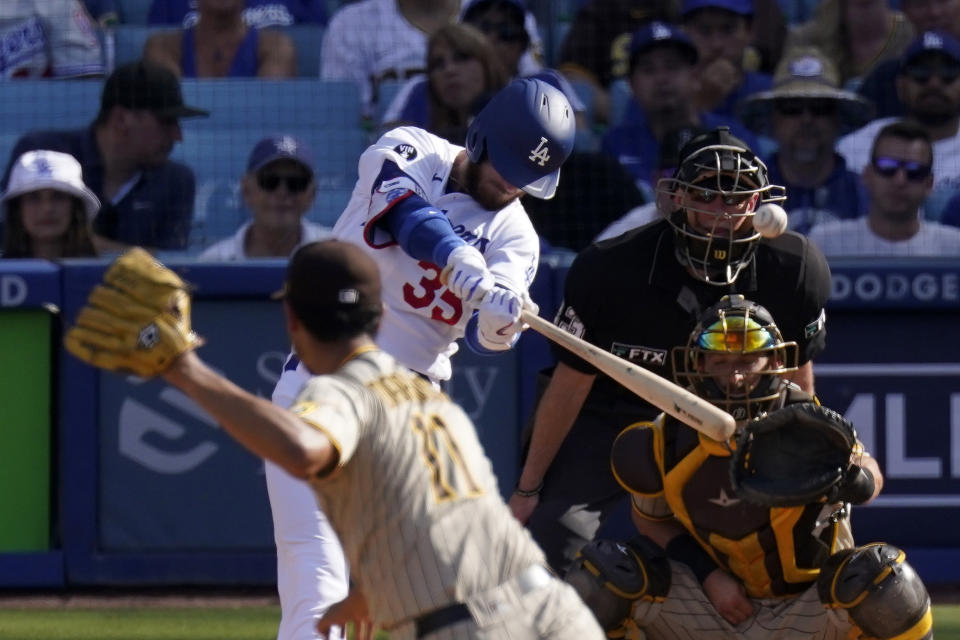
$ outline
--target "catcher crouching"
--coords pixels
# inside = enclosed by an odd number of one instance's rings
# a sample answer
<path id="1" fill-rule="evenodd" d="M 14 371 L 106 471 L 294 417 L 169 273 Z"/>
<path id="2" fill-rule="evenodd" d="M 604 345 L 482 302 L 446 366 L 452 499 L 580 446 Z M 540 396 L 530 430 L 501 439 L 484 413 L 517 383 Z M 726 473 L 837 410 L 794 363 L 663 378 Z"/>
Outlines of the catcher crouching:
<path id="1" fill-rule="evenodd" d="M 630 425 L 618 436 L 611 453 L 611 468 L 619 483 L 631 493 L 633 522 L 641 536 L 628 542 L 597 540 L 585 546 L 567 577 L 592 609 L 610 638 L 680 639 L 684 638 L 770 640 L 791 638 L 924 640 L 933 638 L 929 595 L 901 549 L 882 542 L 855 547 L 850 525 L 850 505 L 870 502 L 882 489 L 882 476 L 877 462 L 862 448 L 851 423 L 784 379 L 796 367 L 796 344 L 785 342 L 768 311 L 739 295 L 730 295 L 705 312 L 685 346 L 673 350 L 674 381 L 731 413 L 738 420 L 738 430 L 728 443 L 714 441 L 663 413 L 653 422 Z"/>

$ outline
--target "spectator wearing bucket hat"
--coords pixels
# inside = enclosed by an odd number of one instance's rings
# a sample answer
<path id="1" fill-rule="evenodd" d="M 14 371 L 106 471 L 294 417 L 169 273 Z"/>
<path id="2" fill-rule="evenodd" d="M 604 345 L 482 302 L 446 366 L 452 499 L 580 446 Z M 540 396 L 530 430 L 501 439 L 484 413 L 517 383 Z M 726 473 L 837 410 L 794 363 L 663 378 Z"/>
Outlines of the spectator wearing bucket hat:
<path id="1" fill-rule="evenodd" d="M 656 21 L 643 26 L 633 34 L 630 46 L 630 72 L 629 79 L 632 95 L 621 124 L 607 131 L 601 142 L 601 151 L 616 159 L 633 178 L 642 191 L 653 194 L 654 188 L 648 182 L 660 155 L 660 144 L 667 132 L 685 126 L 701 127 L 707 129 L 728 125 L 732 133 L 754 148 L 758 147 L 757 138 L 738 121 L 699 109 L 696 100 L 698 51 L 690 38 L 678 26 Z"/>
<path id="2" fill-rule="evenodd" d="M 932 141 L 935 168 L 933 189 L 923 206 L 924 220 L 940 221 L 945 206 L 951 197 L 960 190 L 960 76 L 960 41 L 943 31 L 929 31 L 922 34 L 911 43 L 901 59 L 901 69 L 896 81 L 897 92 L 904 105 L 906 117 L 920 125 Z M 845 158 L 850 169 L 862 174 L 864 168 L 870 161 L 870 149 L 879 131 L 897 118 L 880 118 L 840 139 L 836 149 Z"/>
<path id="3" fill-rule="evenodd" d="M 918 35 L 927 31 L 943 31 L 960 40 L 960 0 L 901 0 L 900 8 Z M 904 108 L 897 94 L 896 79 L 901 70 L 901 59 L 895 58 L 881 63 L 866 77 L 857 91 L 874 104 L 874 116 L 878 118 L 900 116 L 904 115 Z"/>
<path id="4" fill-rule="evenodd" d="M 88 230 L 88 224 L 100 208 L 100 201 L 84 183 L 79 162 L 69 154 L 47 150 L 33 150 L 18 157 L 13 167 L 7 189 L 0 198 L 2 204 L 5 229 L 2 258 L 38 258 L 52 260 L 67 257 L 87 257 L 96 255 Z"/>
<path id="5" fill-rule="evenodd" d="M 14 147 L 3 181 L 6 186 L 15 160 L 28 150 L 47 149 L 68 153 L 76 158 L 82 167 L 85 181 L 101 201 L 102 207 L 92 223 L 93 239 L 99 251 L 116 251 L 132 244 L 155 249 L 176 250 L 186 248 L 192 220 L 195 185 L 194 175 L 189 167 L 168 160 L 176 143 L 182 139 L 180 119 L 209 115 L 206 111 L 185 105 L 178 80 L 172 72 L 155 64 L 138 61 L 119 66 L 107 79 L 102 92 L 100 110 L 95 120 L 89 127 L 75 130 L 50 130 L 30 132 L 21 137 Z"/>
<path id="6" fill-rule="evenodd" d="M 856 94 L 839 88 L 839 75 L 834 64 L 815 47 L 801 47 L 787 53 L 776 70 L 773 89 L 748 97 L 740 106 L 740 118 L 754 133 L 771 137 L 779 146 L 768 165 L 770 180 L 786 187 L 787 199 L 783 204 L 788 213 L 788 223 L 791 229 L 804 233 L 814 224 L 830 220 L 852 218 L 865 214 L 867 209 L 866 197 L 858 174 L 849 170 L 843 157 L 834 151 L 838 137 L 866 123 L 871 113 L 870 103 Z"/>

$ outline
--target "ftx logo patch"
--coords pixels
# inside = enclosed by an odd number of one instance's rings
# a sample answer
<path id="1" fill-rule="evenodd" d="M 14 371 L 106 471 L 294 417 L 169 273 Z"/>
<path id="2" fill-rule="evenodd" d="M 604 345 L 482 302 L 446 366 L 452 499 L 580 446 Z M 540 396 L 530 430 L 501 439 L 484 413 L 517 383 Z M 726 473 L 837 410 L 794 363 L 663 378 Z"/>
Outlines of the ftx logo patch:
<path id="1" fill-rule="evenodd" d="M 617 342 L 613 342 L 610 350 L 613 354 L 636 364 L 642 364 L 662 367 L 666 365 L 667 350 L 657 349 L 636 345 L 630 345 Z"/>

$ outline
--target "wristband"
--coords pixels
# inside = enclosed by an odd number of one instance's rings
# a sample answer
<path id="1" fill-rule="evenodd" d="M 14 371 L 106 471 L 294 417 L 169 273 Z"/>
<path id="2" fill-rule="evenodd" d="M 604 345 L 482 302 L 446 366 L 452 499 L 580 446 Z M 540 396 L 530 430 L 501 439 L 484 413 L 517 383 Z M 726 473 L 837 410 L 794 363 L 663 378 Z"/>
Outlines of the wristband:
<path id="1" fill-rule="evenodd" d="M 519 488 L 519 484 L 512 493 L 521 497 L 531 497 L 538 496 L 541 492 L 544 485 L 542 480 L 534 489 L 528 490 L 523 490 Z"/>
<path id="2" fill-rule="evenodd" d="M 686 533 L 674 537 L 666 546 L 665 550 L 669 558 L 688 565 L 701 585 L 708 575 L 718 568 L 715 561 L 691 535 Z"/>

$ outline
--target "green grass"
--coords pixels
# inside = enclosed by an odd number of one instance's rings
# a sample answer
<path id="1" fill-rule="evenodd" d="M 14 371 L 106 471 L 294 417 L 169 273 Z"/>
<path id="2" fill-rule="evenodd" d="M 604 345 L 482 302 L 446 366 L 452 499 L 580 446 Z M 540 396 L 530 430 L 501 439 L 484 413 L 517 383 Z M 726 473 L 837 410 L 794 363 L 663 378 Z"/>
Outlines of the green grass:
<path id="1" fill-rule="evenodd" d="M 0 639 L 5 640 L 270 640 L 275 637 L 276 626 L 279 620 L 279 608 L 275 606 L 248 606 L 235 608 L 137 608 L 0 610 Z M 960 640 L 960 605 L 939 605 L 934 607 L 934 625 L 936 640 Z M 377 640 L 387 640 L 386 634 L 379 634 Z"/>
<path id="2" fill-rule="evenodd" d="M 960 640 L 960 605 L 938 605 L 933 607 L 934 624 L 935 640 Z"/>
<path id="3" fill-rule="evenodd" d="M 275 606 L 251 606 L 238 608 L 136 608 L 0 610 L 0 638 L 5 640 L 269 640 L 275 637 L 279 616 L 279 608 Z"/>

